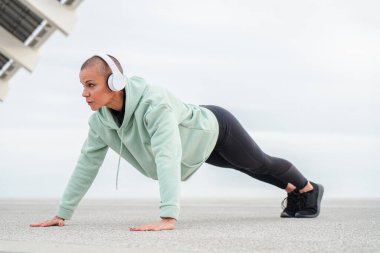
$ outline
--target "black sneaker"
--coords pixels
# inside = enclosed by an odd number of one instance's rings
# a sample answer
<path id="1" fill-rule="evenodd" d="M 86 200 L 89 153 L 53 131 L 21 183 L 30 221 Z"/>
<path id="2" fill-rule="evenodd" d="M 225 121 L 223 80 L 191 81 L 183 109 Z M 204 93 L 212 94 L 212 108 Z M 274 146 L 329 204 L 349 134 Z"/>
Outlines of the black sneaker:
<path id="1" fill-rule="evenodd" d="M 298 190 L 296 188 L 294 191 L 287 193 L 288 197 L 283 200 L 281 204 L 283 210 L 280 216 L 282 218 L 290 218 L 295 217 L 296 212 L 299 210 L 299 202 L 300 194 Z M 284 203 L 286 200 L 286 208 Z"/>
<path id="2" fill-rule="evenodd" d="M 300 203 L 299 210 L 296 212 L 295 217 L 300 218 L 314 218 L 318 216 L 320 212 L 320 206 L 322 197 L 324 192 L 324 188 L 322 185 L 311 182 L 312 186 L 313 186 L 313 190 L 306 192 L 300 194 Z"/>

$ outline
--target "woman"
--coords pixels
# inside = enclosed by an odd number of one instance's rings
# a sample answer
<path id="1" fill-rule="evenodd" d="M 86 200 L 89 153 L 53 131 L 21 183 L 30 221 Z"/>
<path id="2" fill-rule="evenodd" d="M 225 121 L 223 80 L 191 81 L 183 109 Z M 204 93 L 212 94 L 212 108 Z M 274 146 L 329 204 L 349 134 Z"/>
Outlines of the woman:
<path id="1" fill-rule="evenodd" d="M 126 78 L 122 73 L 121 65 L 116 58 L 108 55 L 96 55 L 85 61 L 80 70 L 80 80 L 84 87 L 82 95 L 95 113 L 90 117 L 88 137 L 84 143 L 77 164 L 66 188 L 55 216 L 51 220 L 29 225 L 33 227 L 64 226 L 64 220 L 70 219 L 75 209 L 93 182 L 102 163 L 109 147 L 117 152 L 123 158 L 144 175 L 159 181 L 160 197 L 160 221 L 130 228 L 131 231 L 155 230 L 170 230 L 175 228 L 180 209 L 179 202 L 180 182 L 189 179 L 204 162 L 221 167 L 234 168 L 255 178 L 283 189 L 287 192 L 286 205 L 280 216 L 284 218 L 294 217 L 303 218 L 317 217 L 320 212 L 320 204 L 323 193 L 323 186 L 309 181 L 287 160 L 269 156 L 261 150 L 232 114 L 219 106 L 207 105 L 195 105 L 184 103 L 163 88 L 152 86 L 139 77 Z"/>

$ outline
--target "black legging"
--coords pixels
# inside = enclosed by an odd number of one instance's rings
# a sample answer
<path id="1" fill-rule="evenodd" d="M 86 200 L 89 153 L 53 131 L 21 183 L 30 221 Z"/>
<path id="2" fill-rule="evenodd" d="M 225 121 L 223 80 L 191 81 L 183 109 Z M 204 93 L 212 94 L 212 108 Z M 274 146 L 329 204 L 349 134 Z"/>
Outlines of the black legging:
<path id="1" fill-rule="evenodd" d="M 295 166 L 285 159 L 273 157 L 268 155 L 263 152 L 234 116 L 228 111 L 221 107 L 213 105 L 200 105 L 212 111 L 215 115 L 219 124 L 219 136 L 215 147 L 210 156 L 205 162 L 220 167 L 232 168 L 247 174 L 257 179 L 276 186 L 284 190 L 289 182 L 299 189 L 305 188 L 308 181 L 298 170 Z"/>

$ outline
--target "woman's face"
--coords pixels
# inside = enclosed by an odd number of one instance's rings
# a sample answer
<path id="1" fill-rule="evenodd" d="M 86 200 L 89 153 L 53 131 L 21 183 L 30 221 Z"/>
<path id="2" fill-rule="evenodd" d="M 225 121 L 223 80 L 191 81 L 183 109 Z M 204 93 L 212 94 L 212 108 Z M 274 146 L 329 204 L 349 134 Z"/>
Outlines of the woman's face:
<path id="1" fill-rule="evenodd" d="M 95 66 L 90 66 L 80 71 L 79 79 L 83 86 L 83 90 L 82 95 L 86 100 L 87 103 L 90 107 L 92 111 L 96 111 L 103 106 L 107 106 L 111 101 L 113 96 L 112 91 L 108 87 L 106 83 L 106 78 L 99 71 Z"/>

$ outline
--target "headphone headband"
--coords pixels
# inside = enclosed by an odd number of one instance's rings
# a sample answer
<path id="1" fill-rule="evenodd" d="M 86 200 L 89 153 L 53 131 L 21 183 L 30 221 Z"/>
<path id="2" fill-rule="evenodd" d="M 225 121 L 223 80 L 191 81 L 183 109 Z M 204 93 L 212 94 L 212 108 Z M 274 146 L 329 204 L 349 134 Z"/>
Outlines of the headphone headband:
<path id="1" fill-rule="evenodd" d="M 110 68 L 112 73 L 108 78 L 107 82 L 110 89 L 114 91 L 118 91 L 122 90 L 125 86 L 127 82 L 127 79 L 123 74 L 118 68 L 114 62 L 111 57 L 110 57 L 106 54 L 100 54 L 96 56 L 98 56 L 104 60 Z"/>
<path id="2" fill-rule="evenodd" d="M 113 74 L 120 74 L 118 73 L 122 74 L 121 72 L 114 62 L 111 57 L 110 57 L 106 54 L 102 54 L 98 55 L 100 57 L 105 61 L 110 68 Z"/>

